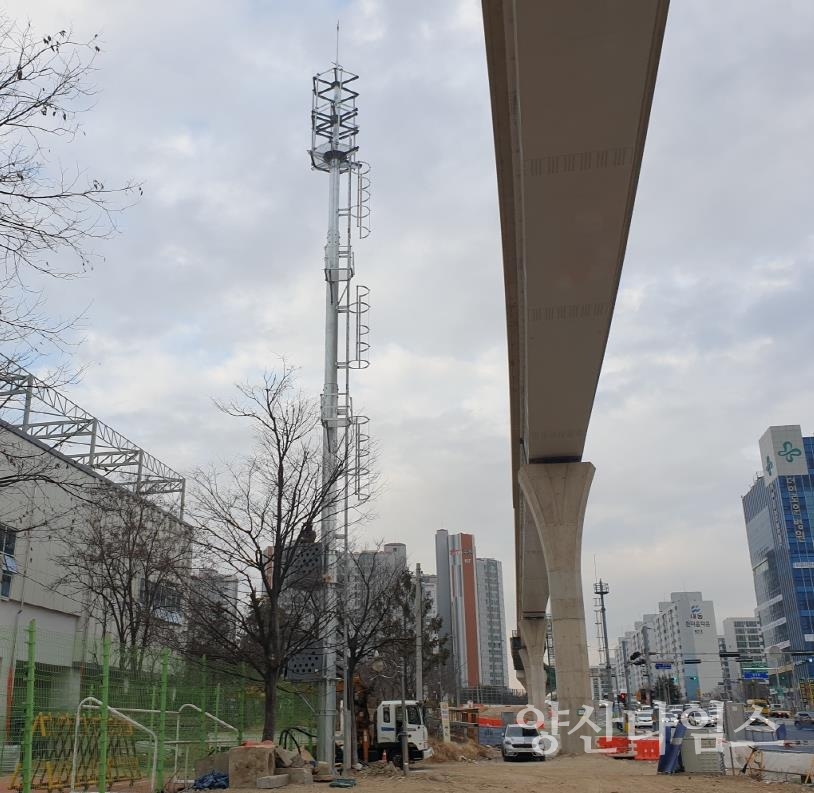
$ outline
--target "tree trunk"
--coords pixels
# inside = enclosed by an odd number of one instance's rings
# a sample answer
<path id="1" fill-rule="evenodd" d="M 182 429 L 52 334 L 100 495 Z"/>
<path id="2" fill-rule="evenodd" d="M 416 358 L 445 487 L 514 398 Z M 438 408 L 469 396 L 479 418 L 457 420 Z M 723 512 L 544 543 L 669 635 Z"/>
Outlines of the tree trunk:
<path id="1" fill-rule="evenodd" d="M 279 676 L 279 671 L 275 671 L 268 674 L 265 681 L 265 696 L 264 723 L 262 736 L 262 740 L 276 740 L 277 712 L 277 704 L 278 700 L 277 687 Z"/>

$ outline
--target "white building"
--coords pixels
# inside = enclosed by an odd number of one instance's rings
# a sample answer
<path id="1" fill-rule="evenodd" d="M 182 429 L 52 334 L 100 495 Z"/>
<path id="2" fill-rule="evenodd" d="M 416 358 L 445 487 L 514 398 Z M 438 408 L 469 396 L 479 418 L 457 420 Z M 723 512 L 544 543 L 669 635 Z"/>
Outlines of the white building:
<path id="1" fill-rule="evenodd" d="M 183 503 L 184 481 L 181 476 L 94 417 L 7 360 L 0 368 L 0 539 L 2 543 L 2 578 L 0 582 L 0 677 L 4 682 L 0 699 L 0 718 L 5 722 L 8 706 L 6 692 L 14 690 L 14 680 L 26 656 L 24 629 L 34 619 L 37 625 L 36 664 L 47 665 L 50 680 L 47 697 L 38 703 L 43 707 L 70 709 L 78 701 L 81 667 L 104 630 L 116 639 L 115 622 L 110 616 L 114 608 L 101 597 L 93 599 L 88 588 L 80 583 L 91 572 L 81 564 L 95 564 L 92 553 L 81 556 L 78 537 L 89 538 L 91 528 L 101 537 L 134 539 L 134 533 L 149 525 L 154 543 L 170 546 L 185 566 L 192 529 L 179 518 Z M 150 609 L 152 617 L 174 635 L 181 623 L 180 604 L 183 593 L 156 574 L 147 572 L 137 559 L 118 546 L 98 562 L 108 574 L 120 558 L 131 560 L 130 574 L 116 591 L 125 592 L 136 611 Z M 66 570 L 72 557 L 77 560 L 70 581 L 66 581 Z"/>
<path id="2" fill-rule="evenodd" d="M 429 600 L 431 605 L 427 616 L 429 620 L 435 619 L 438 615 L 438 579 L 436 574 L 422 574 L 421 579 L 423 597 Z"/>
<path id="3" fill-rule="evenodd" d="M 703 599 L 701 592 L 672 592 L 670 601 L 661 602 L 657 613 L 643 615 L 641 622 L 635 623 L 634 630 L 619 638 L 615 661 L 617 678 L 620 682 L 620 689 L 624 689 L 625 662 L 633 693 L 648 687 L 648 678 L 652 689 L 660 675 L 671 676 L 686 700 L 714 695 L 722 686 L 721 669 L 713 603 Z M 633 663 L 629 659 L 636 653 L 640 654 Z"/>
<path id="4" fill-rule="evenodd" d="M 746 699 L 742 683 L 751 679 L 753 675 L 762 673 L 766 668 L 762 631 L 760 621 L 755 617 L 731 617 L 723 620 L 723 638 L 726 652 L 738 652 L 743 660 L 731 658 L 721 660 L 727 664 L 730 683 L 731 698 L 742 701 Z"/>
<path id="5" fill-rule="evenodd" d="M 508 685 L 508 651 L 503 591 L 502 564 L 498 560 L 486 558 L 477 558 L 476 564 L 478 623 L 478 636 L 480 655 L 480 685 L 485 686 L 493 686 L 504 687 Z"/>

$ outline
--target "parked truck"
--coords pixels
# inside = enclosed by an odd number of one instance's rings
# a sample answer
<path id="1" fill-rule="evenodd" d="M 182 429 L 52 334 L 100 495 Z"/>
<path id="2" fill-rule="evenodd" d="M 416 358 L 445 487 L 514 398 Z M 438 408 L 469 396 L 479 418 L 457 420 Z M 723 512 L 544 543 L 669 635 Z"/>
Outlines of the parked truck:
<path id="1" fill-rule="evenodd" d="M 380 759 L 386 751 L 387 758 L 397 764 L 401 763 L 402 756 L 401 735 L 404 728 L 401 700 L 385 700 L 377 706 L 374 727 L 374 749 Z M 424 722 L 423 710 L 420 704 L 414 700 L 407 700 L 405 704 L 407 718 L 406 729 L 408 737 L 408 747 L 409 761 L 413 762 L 431 757 L 433 752 L 429 744 L 427 727 Z"/>

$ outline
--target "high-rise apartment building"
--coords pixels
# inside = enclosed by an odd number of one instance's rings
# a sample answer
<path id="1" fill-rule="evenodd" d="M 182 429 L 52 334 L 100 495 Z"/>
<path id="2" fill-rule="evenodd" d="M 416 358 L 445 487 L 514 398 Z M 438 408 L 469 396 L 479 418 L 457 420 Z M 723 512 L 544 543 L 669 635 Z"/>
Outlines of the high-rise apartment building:
<path id="1" fill-rule="evenodd" d="M 477 576 L 477 598 L 480 653 L 480 685 L 504 687 L 508 685 L 507 640 L 503 592 L 502 565 L 499 560 L 487 558 L 477 558 L 476 566 Z"/>
<path id="2" fill-rule="evenodd" d="M 764 646 L 768 649 L 773 646 L 786 653 L 784 663 L 787 682 L 799 681 L 803 700 L 810 701 L 814 698 L 814 663 L 804 652 L 814 657 L 814 539 L 811 532 L 814 519 L 814 437 L 803 437 L 799 425 L 771 426 L 762 436 L 759 443 L 762 470 L 742 500 L 759 618 Z"/>
<path id="3" fill-rule="evenodd" d="M 436 573 L 437 613 L 442 619 L 441 633 L 449 636 L 450 658 L 448 665 L 448 678 L 458 689 L 488 686 L 505 687 L 508 681 L 508 651 L 505 619 L 501 563 L 495 559 L 477 559 L 474 536 L 463 533 L 451 535 L 444 529 L 436 531 Z"/>
<path id="4" fill-rule="evenodd" d="M 449 561 L 453 647 L 458 679 L 461 686 L 474 687 L 480 685 L 480 653 L 478 633 L 477 588 L 477 572 L 475 543 L 473 535 L 462 533 L 449 536 Z"/>
<path id="5" fill-rule="evenodd" d="M 713 601 L 704 600 L 701 592 L 672 592 L 670 601 L 660 602 L 658 613 L 645 614 L 624 637 L 620 637 L 616 657 L 616 675 L 621 689 L 625 679 L 625 665 L 633 693 L 648 687 L 653 688 L 659 675 L 672 677 L 686 700 L 692 700 L 711 695 L 721 688 L 721 671 Z M 630 656 L 640 653 L 636 660 L 643 663 L 630 663 Z"/>

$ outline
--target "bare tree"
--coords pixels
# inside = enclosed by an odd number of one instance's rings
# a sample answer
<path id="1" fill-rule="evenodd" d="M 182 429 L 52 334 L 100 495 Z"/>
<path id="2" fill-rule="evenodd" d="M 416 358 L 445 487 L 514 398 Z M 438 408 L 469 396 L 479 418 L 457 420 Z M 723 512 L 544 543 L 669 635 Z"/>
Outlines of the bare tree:
<path id="1" fill-rule="evenodd" d="M 276 737 L 277 684 L 294 655 L 315 650 L 315 642 L 326 639 L 325 630 L 335 604 L 322 602 L 322 545 L 315 541 L 315 527 L 322 516 L 340 513 L 344 504 L 342 483 L 353 471 L 342 443 L 327 465 L 322 459 L 319 404 L 295 391 L 293 371 L 284 367 L 281 373 L 266 376 L 262 385 L 242 387 L 238 402 L 220 406 L 228 415 L 249 420 L 255 432 L 256 449 L 244 459 L 223 469 L 198 472 L 192 510 L 200 532 L 199 554 L 202 564 L 238 578 L 240 595 L 232 604 L 220 596 L 208 605 L 205 597 L 195 599 L 203 605 L 192 618 L 207 640 L 207 656 L 221 661 L 246 663 L 261 680 L 265 691 L 264 740 Z"/>
<path id="2" fill-rule="evenodd" d="M 401 612 L 398 604 L 402 585 L 402 570 L 390 560 L 377 548 L 347 553 L 342 557 L 344 585 L 343 607 L 338 615 L 347 644 L 344 659 L 346 666 L 346 680 L 350 682 L 351 690 L 355 692 L 357 671 L 364 662 L 373 660 L 376 654 L 392 654 L 394 645 L 398 638 L 393 631 L 394 622 Z M 363 700 L 358 702 L 354 699 L 356 707 L 366 711 L 367 705 L 365 688 L 361 687 Z M 356 730 L 352 730 L 351 758 L 357 758 Z"/>
<path id="3" fill-rule="evenodd" d="M 402 569 L 399 575 L 393 598 L 393 606 L 388 615 L 389 622 L 383 628 L 389 639 L 380 650 L 380 654 L 388 661 L 391 669 L 404 669 L 408 691 L 418 700 L 423 699 L 423 692 L 414 691 L 416 655 L 415 657 L 416 633 L 415 604 L 416 590 L 416 575 L 408 569 Z M 422 666 L 423 679 L 429 682 L 440 673 L 449 657 L 448 637 L 441 634 L 442 620 L 440 616 L 432 616 L 433 601 L 429 595 L 424 595 L 422 603 L 422 645 L 423 649 Z M 401 679 L 391 678 L 374 679 L 373 683 L 380 695 L 391 698 L 400 695 Z"/>
<path id="4" fill-rule="evenodd" d="M 0 207 L 0 342 L 19 343 L 34 349 L 42 342 L 60 345 L 72 321 L 53 320 L 43 309 L 42 293 L 30 280 L 33 275 L 60 278 L 77 276 L 91 267 L 94 257 L 89 243 L 110 235 L 115 230 L 115 216 L 128 202 L 127 196 L 141 194 L 141 186 L 132 183 L 109 188 L 99 178 L 88 175 L 79 167 L 67 168 L 49 159 L 52 142 L 73 140 L 79 131 L 79 116 L 90 108 L 95 91 L 91 78 L 100 49 L 97 35 L 88 40 L 77 39 L 67 30 L 37 35 L 29 25 L 21 26 L 6 18 L 0 18 Z"/>
<path id="5" fill-rule="evenodd" d="M 189 575 L 192 547 L 192 532 L 190 526 L 141 497 L 111 485 L 102 485 L 95 489 L 95 503 L 86 505 L 72 521 L 65 521 L 54 533 L 63 546 L 56 559 L 63 572 L 56 585 L 59 589 L 88 599 L 89 612 L 118 643 L 125 663 L 133 670 L 139 670 L 150 649 L 173 642 L 182 629 L 184 587 Z"/>

